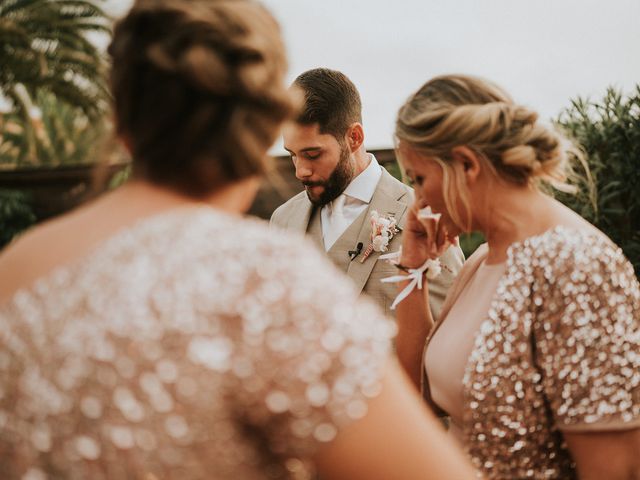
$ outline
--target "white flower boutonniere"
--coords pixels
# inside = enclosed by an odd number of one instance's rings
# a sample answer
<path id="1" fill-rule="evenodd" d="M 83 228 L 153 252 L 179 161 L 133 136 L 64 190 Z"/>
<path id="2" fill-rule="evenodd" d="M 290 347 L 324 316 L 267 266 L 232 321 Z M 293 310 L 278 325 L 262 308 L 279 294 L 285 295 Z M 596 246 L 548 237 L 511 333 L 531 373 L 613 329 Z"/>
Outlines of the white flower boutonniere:
<path id="1" fill-rule="evenodd" d="M 375 209 L 371 214 L 370 220 L 371 224 L 371 242 L 366 249 L 363 254 L 360 262 L 363 263 L 373 251 L 380 252 L 386 252 L 388 249 L 388 245 L 393 238 L 400 230 L 397 225 L 397 221 L 393 215 L 382 216 Z"/>

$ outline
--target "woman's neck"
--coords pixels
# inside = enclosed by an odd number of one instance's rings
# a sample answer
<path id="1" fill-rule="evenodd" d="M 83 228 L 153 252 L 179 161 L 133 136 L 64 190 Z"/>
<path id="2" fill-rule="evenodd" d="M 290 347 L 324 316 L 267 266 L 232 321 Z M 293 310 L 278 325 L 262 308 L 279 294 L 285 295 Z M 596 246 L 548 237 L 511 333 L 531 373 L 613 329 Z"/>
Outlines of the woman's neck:
<path id="1" fill-rule="evenodd" d="M 516 188 L 508 186 L 492 190 L 486 208 L 476 216 L 478 224 L 486 239 L 489 247 L 488 264 L 499 263 L 506 260 L 506 253 L 509 246 L 514 243 L 545 232 L 559 223 L 559 214 L 556 200 L 532 188 Z"/>
<path id="2" fill-rule="evenodd" d="M 139 210 L 142 215 L 157 213 L 177 207 L 193 205 L 209 206 L 233 214 L 241 214 L 248 210 L 258 188 L 258 182 L 254 179 L 250 179 L 231 184 L 216 191 L 208 196 L 200 198 L 193 198 L 170 189 L 159 186 L 144 180 L 133 180 L 118 189 L 112 197 L 116 202 L 128 204 L 132 210 Z M 130 212 L 134 214 L 138 212 Z"/>

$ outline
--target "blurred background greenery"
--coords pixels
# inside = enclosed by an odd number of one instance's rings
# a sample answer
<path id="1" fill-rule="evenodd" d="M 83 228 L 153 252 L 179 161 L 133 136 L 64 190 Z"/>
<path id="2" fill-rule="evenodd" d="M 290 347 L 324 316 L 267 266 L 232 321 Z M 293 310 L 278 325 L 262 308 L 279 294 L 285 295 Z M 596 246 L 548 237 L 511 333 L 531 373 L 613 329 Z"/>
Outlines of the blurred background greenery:
<path id="1" fill-rule="evenodd" d="M 569 133 L 583 148 L 595 188 L 591 192 L 589 183 L 576 165 L 578 191 L 576 195 L 557 193 L 556 197 L 608 235 L 621 248 L 634 266 L 636 275 L 640 275 L 640 84 L 628 96 L 614 88 L 609 88 L 601 99 L 592 101 L 578 97 L 559 117 L 557 123 Z"/>
<path id="2" fill-rule="evenodd" d="M 111 33 L 111 20 L 95 2 L 87 0 L 3 0 L 0 4 L 0 91 L 4 107 L 0 125 L 2 136 L 0 143 L 0 164 L 5 168 L 48 164 L 79 163 L 90 161 L 87 156 L 96 139 L 105 129 L 106 113 L 109 107 L 109 96 L 107 84 L 107 62 L 105 54 L 89 40 L 88 34 L 94 32 Z"/>
<path id="3" fill-rule="evenodd" d="M 97 34 L 110 35 L 112 21 L 95 0 L 1 0 L 0 6 L 0 148 L 0 248 L 30 225 L 70 208 L 96 195 L 107 186 L 111 185 L 126 178 L 128 160 L 112 141 L 112 127 L 109 114 L 110 99 L 107 83 L 108 62 L 104 51 L 96 46 L 89 36 Z M 107 169 L 108 175 L 94 176 L 94 165 L 116 165 Z"/>

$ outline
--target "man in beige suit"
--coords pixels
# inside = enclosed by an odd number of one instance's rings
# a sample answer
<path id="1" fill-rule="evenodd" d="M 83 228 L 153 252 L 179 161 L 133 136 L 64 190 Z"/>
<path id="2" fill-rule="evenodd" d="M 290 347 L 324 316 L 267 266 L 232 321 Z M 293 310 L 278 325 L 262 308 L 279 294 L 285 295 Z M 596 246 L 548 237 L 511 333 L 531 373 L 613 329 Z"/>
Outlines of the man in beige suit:
<path id="1" fill-rule="evenodd" d="M 365 150 L 360 97 L 354 84 L 341 72 L 319 68 L 302 73 L 293 83 L 304 94 L 305 102 L 303 112 L 296 121 L 286 126 L 283 132 L 285 149 L 291 154 L 297 177 L 306 189 L 275 210 L 271 218 L 271 224 L 283 228 L 307 233 L 319 247 L 326 251 L 331 260 L 353 280 L 358 290 L 377 300 L 387 314 L 392 314 L 390 307 L 398 292 L 396 284 L 382 283 L 381 279 L 397 274 L 397 270 L 386 262 L 377 260 L 381 253 L 374 251 L 365 258 L 367 248 L 371 242 L 371 214 L 375 211 L 386 219 L 395 218 L 401 230 L 389 241 L 388 252 L 397 251 L 401 244 L 401 232 L 408 209 L 414 200 L 413 190 L 394 178 Z M 462 265 L 463 255 L 458 247 L 451 247 L 440 259 L 446 267 L 440 276 L 429 282 L 430 304 L 435 319 L 438 315 L 448 288 Z"/>

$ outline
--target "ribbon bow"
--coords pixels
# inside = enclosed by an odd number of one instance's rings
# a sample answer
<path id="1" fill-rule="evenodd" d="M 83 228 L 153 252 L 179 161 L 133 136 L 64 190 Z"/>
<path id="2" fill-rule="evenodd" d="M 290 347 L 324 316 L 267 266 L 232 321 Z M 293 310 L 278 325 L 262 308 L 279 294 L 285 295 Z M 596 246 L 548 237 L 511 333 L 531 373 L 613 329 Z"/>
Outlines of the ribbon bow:
<path id="1" fill-rule="evenodd" d="M 413 291 L 416 287 L 421 291 L 423 284 L 423 275 L 429 279 L 433 279 L 440 275 L 442 268 L 440 261 L 437 259 L 428 259 L 419 268 L 409 268 L 406 275 L 396 275 L 380 279 L 384 283 L 397 283 L 411 279 L 409 284 L 398 294 L 390 308 L 392 310 Z M 382 260 L 387 260 L 394 265 L 398 265 L 401 254 L 401 249 L 396 252 L 382 255 L 377 259 Z"/>

